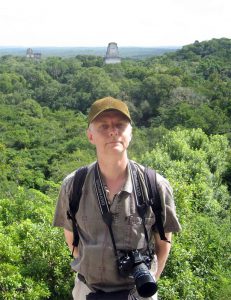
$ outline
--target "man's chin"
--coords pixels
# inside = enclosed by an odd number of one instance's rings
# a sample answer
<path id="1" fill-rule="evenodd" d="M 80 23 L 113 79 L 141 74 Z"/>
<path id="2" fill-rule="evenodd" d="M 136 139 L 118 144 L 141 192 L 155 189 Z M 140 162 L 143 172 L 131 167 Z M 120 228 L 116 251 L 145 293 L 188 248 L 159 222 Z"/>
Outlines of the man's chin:
<path id="1" fill-rule="evenodd" d="M 120 144 L 115 144 L 117 145 L 113 144 L 115 145 L 109 145 L 111 146 L 107 149 L 111 152 L 114 153 L 123 153 L 125 151 L 124 147 Z"/>

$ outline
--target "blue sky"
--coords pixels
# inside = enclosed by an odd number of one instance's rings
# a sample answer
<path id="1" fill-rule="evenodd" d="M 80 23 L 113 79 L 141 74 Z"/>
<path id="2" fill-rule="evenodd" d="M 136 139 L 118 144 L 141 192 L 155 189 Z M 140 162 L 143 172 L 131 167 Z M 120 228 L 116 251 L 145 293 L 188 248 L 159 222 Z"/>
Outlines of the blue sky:
<path id="1" fill-rule="evenodd" d="M 27 47 L 40 46 L 106 46 L 110 42 L 115 42 L 120 46 L 140 46 L 147 47 L 170 46 L 180 46 L 192 43 L 196 40 L 200 41 L 224 37 L 231 38 L 231 0 L 225 0 L 121 0 L 44 0 L 1 0 L 0 5 L 0 46 L 23 46 Z"/>

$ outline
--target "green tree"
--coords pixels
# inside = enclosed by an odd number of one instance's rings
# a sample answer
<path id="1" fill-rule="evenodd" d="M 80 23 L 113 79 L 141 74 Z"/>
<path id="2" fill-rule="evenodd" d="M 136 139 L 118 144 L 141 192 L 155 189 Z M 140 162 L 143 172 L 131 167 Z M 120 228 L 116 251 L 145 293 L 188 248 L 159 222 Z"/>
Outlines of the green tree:
<path id="1" fill-rule="evenodd" d="M 220 295 L 228 297 L 231 291 L 227 287 L 230 282 L 230 275 L 228 257 L 226 249 L 230 248 L 230 195 L 223 179 L 229 166 L 228 160 L 230 151 L 227 139 L 221 135 L 208 136 L 199 129 L 195 130 L 183 130 L 169 131 L 152 150 L 143 154 L 142 163 L 151 166 L 168 178 L 173 186 L 177 210 L 183 230 L 174 240 L 174 246 L 164 276 L 160 281 L 160 296 L 166 299 L 217 299 Z"/>
<path id="2" fill-rule="evenodd" d="M 0 277 L 0 286 L 2 299 L 71 299 L 70 295 L 71 287 L 73 284 L 73 274 L 69 271 L 67 249 L 61 234 L 60 230 L 51 227 L 51 218 L 53 214 L 53 201 L 48 197 L 37 191 L 20 188 L 14 196 L 14 201 L 11 199 L 0 199 L 0 256 L 1 260 Z"/>

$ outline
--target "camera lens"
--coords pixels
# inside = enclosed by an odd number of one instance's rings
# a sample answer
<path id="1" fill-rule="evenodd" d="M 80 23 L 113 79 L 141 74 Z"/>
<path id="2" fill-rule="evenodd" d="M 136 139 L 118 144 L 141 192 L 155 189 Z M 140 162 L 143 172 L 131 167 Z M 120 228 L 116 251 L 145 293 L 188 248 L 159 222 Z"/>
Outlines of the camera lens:
<path id="1" fill-rule="evenodd" d="M 150 297 L 156 293 L 157 289 L 157 285 L 149 271 L 147 267 L 144 263 L 141 263 L 133 268 L 132 274 L 135 280 L 136 287 L 137 291 L 141 297 Z"/>

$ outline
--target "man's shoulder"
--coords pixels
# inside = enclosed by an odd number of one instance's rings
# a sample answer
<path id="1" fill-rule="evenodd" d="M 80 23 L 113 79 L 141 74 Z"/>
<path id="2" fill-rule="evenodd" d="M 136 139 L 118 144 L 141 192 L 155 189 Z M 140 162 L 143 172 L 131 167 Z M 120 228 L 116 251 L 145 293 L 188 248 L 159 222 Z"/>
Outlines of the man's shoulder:
<path id="1" fill-rule="evenodd" d="M 81 167 L 76 169 L 70 173 L 63 179 L 63 183 L 62 185 L 66 187 L 68 187 L 72 185 L 73 183 L 74 178 L 76 174 L 76 173 Z M 95 164 L 95 162 L 92 163 L 88 165 L 82 166 L 87 168 L 87 174 L 88 174 L 92 171 Z"/>
<path id="2" fill-rule="evenodd" d="M 156 181 L 158 186 L 161 185 L 159 186 L 165 185 L 169 185 L 169 181 L 163 176 L 165 175 L 160 174 L 159 171 L 152 167 L 148 166 L 144 166 L 144 165 L 139 163 L 135 161 L 131 161 L 138 167 L 138 169 L 143 175 L 144 173 L 146 168 L 148 168 L 152 170 L 156 173 Z"/>

